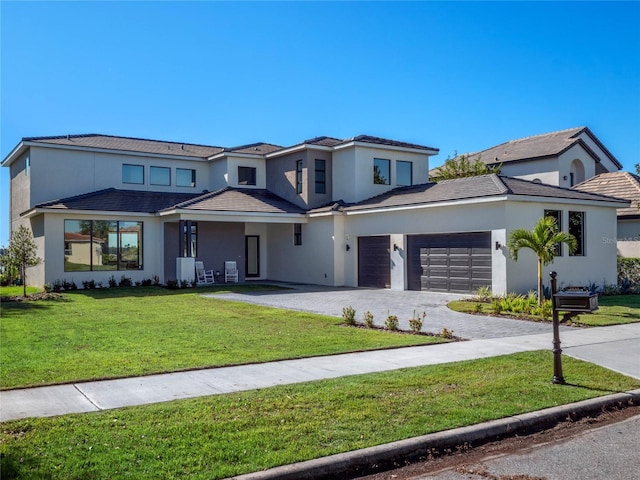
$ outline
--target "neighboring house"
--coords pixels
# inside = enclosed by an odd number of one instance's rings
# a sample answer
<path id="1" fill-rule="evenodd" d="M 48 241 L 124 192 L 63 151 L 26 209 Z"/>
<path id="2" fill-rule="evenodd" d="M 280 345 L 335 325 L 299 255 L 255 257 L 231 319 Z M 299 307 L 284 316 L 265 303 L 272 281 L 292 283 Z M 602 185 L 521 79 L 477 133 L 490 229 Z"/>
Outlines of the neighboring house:
<path id="1" fill-rule="evenodd" d="M 612 172 L 600 174 L 573 187 L 577 190 L 622 198 L 631 202 L 629 207 L 617 209 L 617 238 L 603 238 L 604 242 L 617 242 L 618 255 L 626 257 L 640 258 L 640 176 L 627 172 Z"/>
<path id="2" fill-rule="evenodd" d="M 517 228 L 531 228 L 545 213 L 558 217 L 561 227 L 576 235 L 580 249 L 572 256 L 563 249 L 553 265 L 564 284 L 612 283 L 616 281 L 616 245 L 602 242 L 602 237 L 616 237 L 616 209 L 629 206 L 625 200 L 497 175 L 488 175 L 433 184 L 428 182 L 429 157 L 439 152 L 435 148 L 363 135 L 344 140 L 320 136 L 289 147 L 263 143 L 227 148 L 91 134 L 24 138 L 2 162 L 11 169 L 10 214 L 12 231 L 23 223 L 31 227 L 42 263 L 31 269 L 29 278 L 37 285 L 63 280 L 80 282 L 90 280 L 107 284 L 110 277 L 130 277 L 134 282 L 158 277 L 161 282 L 193 279 L 195 258 L 204 262 L 206 269 L 223 270 L 224 261 L 236 260 L 241 280 L 264 279 L 338 286 L 388 287 L 398 289 L 470 292 L 486 284 L 497 294 L 536 288 L 536 262 L 533 254 L 522 254 L 518 263 L 510 261 L 505 246 L 509 232 Z M 607 151 L 584 130 L 586 137 L 575 145 L 581 151 Z M 599 161 L 615 168 L 607 156 Z M 86 251 L 73 251 L 82 242 Z"/>
<path id="3" fill-rule="evenodd" d="M 598 174 L 617 171 L 623 167 L 618 161 L 587 127 L 579 127 L 570 129 L 508 141 L 482 151 L 466 154 L 470 161 L 477 159 L 490 166 L 500 166 L 500 174 L 541 183 L 565 187 L 571 187 Z M 437 168 L 430 173 L 432 177 L 437 176 Z"/>

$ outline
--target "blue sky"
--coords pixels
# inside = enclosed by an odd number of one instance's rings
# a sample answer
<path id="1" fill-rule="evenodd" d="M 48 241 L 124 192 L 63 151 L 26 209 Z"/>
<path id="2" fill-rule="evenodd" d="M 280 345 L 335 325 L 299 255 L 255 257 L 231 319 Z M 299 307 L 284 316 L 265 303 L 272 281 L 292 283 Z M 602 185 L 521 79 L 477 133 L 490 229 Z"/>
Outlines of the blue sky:
<path id="1" fill-rule="evenodd" d="M 453 153 L 480 150 L 511 139 L 587 125 L 630 172 L 640 159 L 640 2 L 317 2 L 16 2 L 1 1 L 0 152 L 3 159 L 23 137 L 34 136 L 98 133 L 225 146 L 263 141 L 287 146 L 321 134 L 346 138 L 363 133 L 436 147 L 441 150 L 430 166 L 437 166 Z M 8 168 L 1 168 L 0 246 L 8 243 Z"/>

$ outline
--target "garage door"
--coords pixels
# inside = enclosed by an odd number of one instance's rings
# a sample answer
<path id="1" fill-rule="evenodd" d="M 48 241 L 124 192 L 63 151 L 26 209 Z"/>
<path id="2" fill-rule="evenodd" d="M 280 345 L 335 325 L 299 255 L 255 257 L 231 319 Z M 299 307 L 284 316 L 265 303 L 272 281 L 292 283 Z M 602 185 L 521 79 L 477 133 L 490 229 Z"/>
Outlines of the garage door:
<path id="1" fill-rule="evenodd" d="M 358 286 L 365 287 L 390 288 L 390 236 L 373 236 L 371 237 L 358 237 Z"/>
<path id="2" fill-rule="evenodd" d="M 447 291 L 454 292 L 473 292 L 481 286 L 491 286 L 492 273 L 491 250 L 491 232 L 476 233 L 432 235 L 413 235 L 407 237 L 408 289 L 415 290 Z"/>

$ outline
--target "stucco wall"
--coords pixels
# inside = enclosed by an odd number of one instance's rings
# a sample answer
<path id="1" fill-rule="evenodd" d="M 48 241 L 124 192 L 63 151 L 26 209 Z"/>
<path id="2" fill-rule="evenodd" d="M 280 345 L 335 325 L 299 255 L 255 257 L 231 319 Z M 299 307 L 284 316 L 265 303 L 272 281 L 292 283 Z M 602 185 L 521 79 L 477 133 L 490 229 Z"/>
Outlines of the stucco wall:
<path id="1" fill-rule="evenodd" d="M 520 178 L 531 181 L 538 180 L 542 183 L 559 186 L 558 162 L 556 158 L 532 161 L 507 163 L 502 166 L 501 170 L 501 174 L 507 176 Z"/>
<path id="2" fill-rule="evenodd" d="M 309 197 L 309 172 L 307 156 L 309 151 L 305 151 L 295 152 L 289 154 L 268 159 L 266 164 L 267 174 L 267 189 L 277 195 L 302 208 L 307 208 Z M 303 164 L 302 178 L 303 184 L 303 192 L 299 195 L 296 190 L 296 161 L 301 160 Z"/>

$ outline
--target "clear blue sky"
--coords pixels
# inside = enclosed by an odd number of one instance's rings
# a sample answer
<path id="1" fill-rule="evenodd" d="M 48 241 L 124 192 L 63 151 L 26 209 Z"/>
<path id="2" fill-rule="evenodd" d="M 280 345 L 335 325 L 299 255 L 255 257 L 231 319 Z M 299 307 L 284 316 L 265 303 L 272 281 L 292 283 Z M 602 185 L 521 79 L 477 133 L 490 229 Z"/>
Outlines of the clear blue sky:
<path id="1" fill-rule="evenodd" d="M 441 153 L 430 166 L 436 166 L 453 153 L 480 150 L 511 139 L 586 125 L 631 172 L 640 160 L 640 2 L 470 2 L 319 2 L 18 2 L 0 1 L 1 26 L 1 157 L 5 157 L 22 137 L 90 133 L 98 133 L 225 146 L 264 141 L 287 146 L 321 134 L 344 138 L 362 133 L 438 147 Z M 2 168 L 0 246 L 8 243 L 8 168 Z"/>

